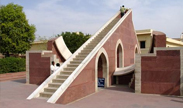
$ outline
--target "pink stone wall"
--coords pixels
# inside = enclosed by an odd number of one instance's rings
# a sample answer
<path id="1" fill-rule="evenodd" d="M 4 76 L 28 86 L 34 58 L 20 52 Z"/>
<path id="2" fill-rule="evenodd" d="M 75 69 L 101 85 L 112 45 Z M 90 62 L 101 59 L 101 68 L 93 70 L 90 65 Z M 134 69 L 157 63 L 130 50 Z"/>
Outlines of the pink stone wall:
<path id="1" fill-rule="evenodd" d="M 180 50 L 167 50 L 165 51 L 157 51 L 157 56 L 153 57 L 148 57 L 142 56 L 141 61 L 141 92 L 144 93 L 154 94 L 171 95 L 180 95 Z"/>
<path id="2" fill-rule="evenodd" d="M 90 94 L 95 92 L 95 67 L 94 69 L 95 65 L 95 56 L 87 65 L 78 76 L 73 82 L 67 89 L 62 96 L 58 99 L 56 103 L 66 104 L 81 98 L 86 96 Z"/>
<path id="3" fill-rule="evenodd" d="M 158 31 L 153 31 L 153 36 L 152 45 L 150 53 L 153 53 L 154 51 L 154 47 L 166 47 L 166 34 L 163 33 Z"/>
<path id="4" fill-rule="evenodd" d="M 50 58 L 48 57 L 41 57 L 41 53 L 29 53 L 29 83 L 32 84 L 38 84 L 38 85 L 45 81 L 48 76 L 49 78 L 50 72 Z"/>
<path id="5" fill-rule="evenodd" d="M 134 64 L 134 52 L 135 46 L 137 43 L 136 36 L 132 20 L 132 12 L 124 21 L 103 46 L 107 53 L 109 58 L 109 73 L 110 79 L 109 77 L 110 86 L 112 83 L 113 74 L 115 70 L 115 52 L 116 46 L 118 39 L 122 39 L 121 40 L 123 44 L 124 52 L 124 66 L 128 66 L 132 64 Z M 81 72 L 80 74 L 72 83 L 67 89 L 62 96 L 58 99 L 56 103 L 59 103 L 66 104 L 73 101 L 77 99 L 79 99 L 88 95 L 95 92 L 95 64 L 96 54 L 92 59 L 87 65 Z"/>

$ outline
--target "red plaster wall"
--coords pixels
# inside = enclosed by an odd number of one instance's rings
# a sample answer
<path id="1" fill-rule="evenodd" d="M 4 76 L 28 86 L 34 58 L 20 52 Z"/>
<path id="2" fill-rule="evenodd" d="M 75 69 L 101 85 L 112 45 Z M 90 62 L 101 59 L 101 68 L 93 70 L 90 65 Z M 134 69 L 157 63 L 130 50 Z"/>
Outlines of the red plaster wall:
<path id="1" fill-rule="evenodd" d="M 152 45 L 150 53 L 153 53 L 154 51 L 154 47 L 166 47 L 166 34 L 163 33 L 158 31 L 153 31 L 153 36 Z"/>
<path id="2" fill-rule="evenodd" d="M 122 41 L 124 50 L 124 66 L 128 66 L 132 64 L 134 64 L 134 52 L 135 46 L 137 43 L 136 36 L 132 20 L 132 12 L 117 29 L 103 46 L 107 53 L 109 58 L 109 76 L 110 76 L 109 80 L 110 86 L 112 83 L 113 74 L 115 70 L 115 54 L 116 44 L 119 38 Z M 87 65 L 81 72 L 80 74 L 72 83 L 63 94 L 57 101 L 56 103 L 59 103 L 66 104 L 75 100 L 83 97 L 95 92 L 95 64 L 96 54 L 92 59 Z"/>
<path id="3" fill-rule="evenodd" d="M 158 31 L 153 31 L 154 47 L 166 47 L 166 34 L 163 33 Z"/>
<path id="4" fill-rule="evenodd" d="M 156 94 L 171 95 L 180 95 L 180 51 L 178 50 L 168 50 L 164 51 L 157 51 L 157 56 L 153 57 L 143 57 L 142 55 L 141 62 L 141 92 L 144 93 Z"/>
<path id="5" fill-rule="evenodd" d="M 87 65 L 78 76 L 67 89 L 62 96 L 58 99 L 56 103 L 66 104 L 81 98 L 86 96 L 95 92 L 95 67 L 94 69 L 95 65 L 95 56 Z"/>
<path id="6" fill-rule="evenodd" d="M 29 53 L 29 80 L 30 84 L 38 84 L 38 85 L 42 83 L 48 76 L 49 78 L 50 72 L 50 58 L 48 57 L 41 57 L 41 53 Z"/>

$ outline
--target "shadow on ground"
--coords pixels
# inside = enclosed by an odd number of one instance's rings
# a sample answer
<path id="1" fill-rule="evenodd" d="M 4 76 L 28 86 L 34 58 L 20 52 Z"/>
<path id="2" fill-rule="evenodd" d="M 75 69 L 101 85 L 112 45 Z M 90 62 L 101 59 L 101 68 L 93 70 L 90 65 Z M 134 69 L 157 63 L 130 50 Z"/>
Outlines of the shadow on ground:
<path id="1" fill-rule="evenodd" d="M 22 83 L 26 83 L 26 79 L 20 79 L 16 80 L 13 80 L 13 82 Z"/>
<path id="2" fill-rule="evenodd" d="M 134 93 L 134 90 L 130 88 L 126 85 L 112 85 L 112 86 L 105 89 L 109 90 L 113 90 L 118 91 L 127 92 Z"/>

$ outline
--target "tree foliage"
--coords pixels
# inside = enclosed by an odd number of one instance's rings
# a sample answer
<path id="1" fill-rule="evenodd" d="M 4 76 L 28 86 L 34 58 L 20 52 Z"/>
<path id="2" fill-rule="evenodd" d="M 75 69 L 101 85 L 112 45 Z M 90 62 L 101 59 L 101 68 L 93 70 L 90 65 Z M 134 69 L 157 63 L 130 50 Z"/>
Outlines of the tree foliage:
<path id="1" fill-rule="evenodd" d="M 0 59 L 0 68 L 1 66 L 0 70 L 0 74 L 4 73 L 8 73 L 19 72 L 27 70 L 26 69 L 26 60 L 23 58 L 8 57 L 6 58 Z"/>
<path id="2" fill-rule="evenodd" d="M 35 34 L 36 29 L 34 25 L 29 25 L 24 12 L 23 11 L 23 7 L 19 5 L 11 3 L 5 6 L 3 5 L 0 6 L 0 52 L 4 54 L 6 54 L 6 56 L 9 56 L 9 53 L 17 54 L 20 53 L 25 53 L 26 51 L 26 50 L 30 49 L 31 45 L 30 43 L 34 42 L 35 36 L 34 32 Z"/>
<path id="3" fill-rule="evenodd" d="M 67 46 L 72 53 L 73 53 L 84 43 L 90 38 L 90 35 L 88 34 L 85 35 L 85 34 L 81 32 L 77 33 L 73 32 L 63 32 L 62 31 L 61 36 L 63 36 L 63 38 Z M 60 36 L 59 34 L 58 36 Z"/>

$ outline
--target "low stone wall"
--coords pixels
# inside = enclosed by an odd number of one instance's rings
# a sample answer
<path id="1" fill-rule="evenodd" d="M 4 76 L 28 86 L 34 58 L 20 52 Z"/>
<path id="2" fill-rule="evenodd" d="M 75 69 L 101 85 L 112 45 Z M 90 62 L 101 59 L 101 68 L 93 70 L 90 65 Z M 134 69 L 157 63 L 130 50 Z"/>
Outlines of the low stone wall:
<path id="1" fill-rule="evenodd" d="M 26 78 L 26 72 L 18 72 L 14 73 L 10 73 L 0 74 L 0 82 L 3 81 L 14 80 L 18 79 L 22 79 Z"/>
<path id="2" fill-rule="evenodd" d="M 183 72 L 182 67 L 183 67 L 182 64 L 183 60 L 182 59 L 183 56 L 181 52 L 183 49 L 181 48 L 159 48 L 155 49 L 155 54 L 143 55 L 140 56 L 140 60 L 139 58 L 136 59 L 139 59 L 141 63 L 139 65 L 137 62 L 137 66 L 138 68 L 136 74 L 136 76 L 137 78 L 135 87 L 139 89 L 137 90 L 136 88 L 136 92 L 141 93 L 155 94 L 168 95 L 182 95 L 182 93 L 181 93 L 183 88 L 181 87 L 183 78 L 182 77 Z"/>
<path id="3" fill-rule="evenodd" d="M 40 84 L 46 79 L 50 76 L 50 71 L 51 57 L 50 57 L 51 55 L 46 56 L 47 54 L 48 53 L 42 54 L 44 52 L 40 51 L 33 51 L 35 52 L 31 51 L 33 52 L 27 52 L 26 57 L 26 83 L 31 84 L 35 84 L 39 85 Z"/>

